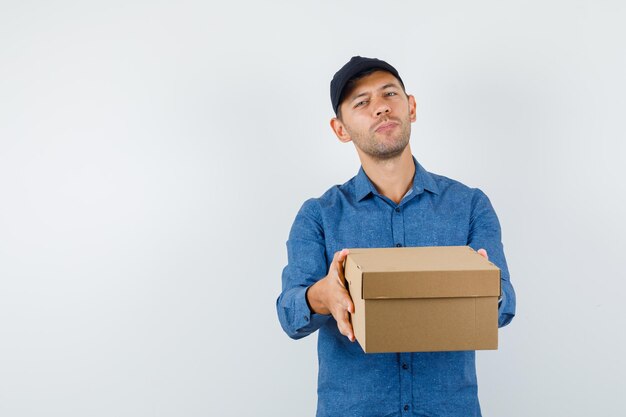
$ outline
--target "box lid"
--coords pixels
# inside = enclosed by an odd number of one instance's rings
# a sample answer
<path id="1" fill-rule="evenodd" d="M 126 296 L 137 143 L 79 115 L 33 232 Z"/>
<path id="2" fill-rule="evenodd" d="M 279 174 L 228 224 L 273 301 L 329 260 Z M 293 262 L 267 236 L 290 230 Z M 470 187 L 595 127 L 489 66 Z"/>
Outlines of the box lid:
<path id="1" fill-rule="evenodd" d="M 354 261 L 361 272 L 361 293 L 363 299 L 477 297 L 500 296 L 500 269 L 468 246 L 433 247 L 382 248 L 370 249 L 350 249 L 349 257 Z"/>

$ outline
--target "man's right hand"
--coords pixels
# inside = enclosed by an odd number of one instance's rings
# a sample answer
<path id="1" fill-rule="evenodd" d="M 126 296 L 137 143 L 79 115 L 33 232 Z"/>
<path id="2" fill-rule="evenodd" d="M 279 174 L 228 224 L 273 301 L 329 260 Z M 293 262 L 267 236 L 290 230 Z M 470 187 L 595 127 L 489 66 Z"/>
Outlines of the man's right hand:
<path id="1" fill-rule="evenodd" d="M 344 249 L 335 253 L 327 276 L 317 282 L 307 290 L 306 296 L 310 306 L 314 313 L 323 314 L 332 314 L 337 323 L 338 328 L 341 334 L 347 337 L 353 343 L 355 338 L 352 326 L 349 319 L 349 313 L 354 313 L 354 306 L 345 284 L 344 271 L 343 264 L 348 254 L 348 250 Z"/>

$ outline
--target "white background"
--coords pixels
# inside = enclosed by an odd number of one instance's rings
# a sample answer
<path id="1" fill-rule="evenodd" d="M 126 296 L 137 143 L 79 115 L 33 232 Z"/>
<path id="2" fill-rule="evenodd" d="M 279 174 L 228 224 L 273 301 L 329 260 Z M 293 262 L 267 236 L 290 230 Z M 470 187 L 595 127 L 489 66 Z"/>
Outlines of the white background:
<path id="1" fill-rule="evenodd" d="M 500 332 L 500 350 L 477 353 L 480 396 L 484 416 L 624 416 L 624 253 L 626 65 L 626 9 L 622 1 L 410 1 L 230 2 L 184 1 L 0 1 L 0 416 L 313 416 L 316 402 L 316 335 L 294 342 L 281 331 L 275 311 L 289 228 L 302 202 L 355 175 L 360 163 L 352 146 L 339 144 L 330 130 L 329 79 L 352 55 L 375 56 L 394 64 L 418 102 L 418 120 L 413 126 L 412 151 L 425 168 L 485 190 L 501 219 L 505 249 L 518 299 L 517 318 Z"/>

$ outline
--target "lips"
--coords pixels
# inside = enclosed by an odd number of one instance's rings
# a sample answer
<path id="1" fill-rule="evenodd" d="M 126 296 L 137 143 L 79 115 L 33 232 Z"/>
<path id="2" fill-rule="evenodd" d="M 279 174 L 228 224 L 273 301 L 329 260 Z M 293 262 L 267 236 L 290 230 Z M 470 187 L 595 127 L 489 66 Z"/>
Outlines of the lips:
<path id="1" fill-rule="evenodd" d="M 396 127 L 398 123 L 391 121 L 387 121 L 378 125 L 375 129 L 376 132 L 385 132 L 391 130 Z"/>

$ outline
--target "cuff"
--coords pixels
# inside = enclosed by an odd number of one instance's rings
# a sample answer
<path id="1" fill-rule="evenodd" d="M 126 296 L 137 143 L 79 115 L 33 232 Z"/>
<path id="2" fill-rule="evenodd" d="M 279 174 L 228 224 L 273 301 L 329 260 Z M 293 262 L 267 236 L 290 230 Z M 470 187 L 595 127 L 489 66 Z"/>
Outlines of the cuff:
<path id="1" fill-rule="evenodd" d="M 329 315 L 318 314 L 311 311 L 306 297 L 306 293 L 309 287 L 304 287 L 297 290 L 295 295 L 294 324 L 298 332 L 303 332 L 307 333 L 318 329 L 329 317 Z"/>

